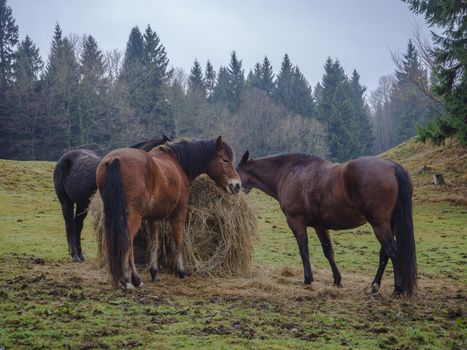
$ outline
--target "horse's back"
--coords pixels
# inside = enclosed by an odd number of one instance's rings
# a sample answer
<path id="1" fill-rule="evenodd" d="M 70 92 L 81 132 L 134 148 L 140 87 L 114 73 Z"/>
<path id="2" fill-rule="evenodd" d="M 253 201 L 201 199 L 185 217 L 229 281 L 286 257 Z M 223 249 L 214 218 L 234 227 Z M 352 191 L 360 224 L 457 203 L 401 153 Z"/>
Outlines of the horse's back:
<path id="1" fill-rule="evenodd" d="M 170 156 L 162 154 L 158 156 L 138 149 L 128 148 L 123 148 L 112 151 L 102 159 L 97 170 L 97 180 L 98 186 L 101 190 L 105 184 L 105 172 L 106 164 L 110 164 L 117 158 L 120 164 L 120 171 L 123 185 L 129 210 L 135 210 L 143 216 L 158 218 L 166 217 L 180 199 L 180 194 L 182 190 L 187 188 L 178 168 L 174 164 Z"/>
<path id="2" fill-rule="evenodd" d="M 89 197 L 95 192 L 97 188 L 95 175 L 100 159 L 94 152 L 87 150 L 74 150 L 66 153 L 58 160 L 54 170 L 54 184 L 57 195 L 60 201 L 66 198 L 76 203 L 81 206 L 86 206 L 89 201 Z"/>

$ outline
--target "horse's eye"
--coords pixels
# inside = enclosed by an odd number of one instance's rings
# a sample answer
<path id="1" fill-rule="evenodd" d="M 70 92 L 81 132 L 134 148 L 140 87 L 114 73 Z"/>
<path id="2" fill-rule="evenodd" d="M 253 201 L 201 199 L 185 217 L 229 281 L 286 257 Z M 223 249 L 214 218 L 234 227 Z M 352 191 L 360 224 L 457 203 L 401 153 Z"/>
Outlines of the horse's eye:
<path id="1" fill-rule="evenodd" d="M 222 160 L 224 163 L 228 163 L 229 161 L 226 159 L 222 159 Z"/>

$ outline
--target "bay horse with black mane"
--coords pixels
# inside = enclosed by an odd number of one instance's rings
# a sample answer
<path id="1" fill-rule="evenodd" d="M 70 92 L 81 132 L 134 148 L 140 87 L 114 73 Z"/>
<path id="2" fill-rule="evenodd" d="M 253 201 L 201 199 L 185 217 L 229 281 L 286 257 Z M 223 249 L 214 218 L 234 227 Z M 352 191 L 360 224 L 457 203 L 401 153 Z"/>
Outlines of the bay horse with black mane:
<path id="1" fill-rule="evenodd" d="M 412 213 L 412 185 L 408 172 L 399 164 L 377 157 L 364 157 L 341 164 L 335 164 L 315 156 L 293 153 L 267 157 L 251 160 L 247 150 L 236 168 L 240 176 L 243 188 L 248 191 L 256 187 L 277 200 L 297 241 L 304 270 L 304 284 L 311 284 L 313 277 L 309 257 L 307 227 L 313 227 L 321 243 L 323 251 L 331 266 L 335 286 L 341 287 L 341 275 L 335 262 L 333 250 L 328 230 L 351 229 L 369 222 L 381 246 L 379 267 L 372 285 L 373 292 L 377 292 L 380 288 L 382 276 L 389 258 L 393 262 L 394 274 L 394 293 L 412 294 L 416 283 L 416 257 Z"/>
<path id="2" fill-rule="evenodd" d="M 56 195 L 60 202 L 64 219 L 69 252 L 72 258 L 73 262 L 81 262 L 85 260 L 81 246 L 81 232 L 90 202 L 90 197 L 97 191 L 96 174 L 97 167 L 101 159 L 97 154 L 89 150 L 80 149 L 70 151 L 64 154 L 58 161 L 55 167 L 53 176 Z M 155 147 L 165 143 L 170 140 L 164 133 L 162 139 L 154 139 L 138 143 L 129 147 L 142 149 L 148 151 Z"/>
<path id="3" fill-rule="evenodd" d="M 133 289 L 142 285 L 141 278 L 137 272 L 134 259 L 133 242 L 144 218 L 152 225 L 167 217 L 171 225 L 173 239 L 175 243 L 177 272 L 180 278 L 184 278 L 186 274 L 183 262 L 183 247 L 184 227 L 186 216 L 191 182 L 199 175 L 205 173 L 222 189 L 230 193 L 238 193 L 241 187 L 240 180 L 233 163 L 234 158 L 232 148 L 219 136 L 216 140 L 182 141 L 171 143 L 153 149 L 148 153 L 140 150 L 126 148 L 113 151 L 103 158 L 97 169 L 97 182 L 104 206 L 104 222 L 109 270 L 114 286 L 122 285 L 124 289 Z M 150 274 L 153 281 L 158 280 L 158 252 L 160 240 L 157 234 L 155 247 L 151 253 Z"/>

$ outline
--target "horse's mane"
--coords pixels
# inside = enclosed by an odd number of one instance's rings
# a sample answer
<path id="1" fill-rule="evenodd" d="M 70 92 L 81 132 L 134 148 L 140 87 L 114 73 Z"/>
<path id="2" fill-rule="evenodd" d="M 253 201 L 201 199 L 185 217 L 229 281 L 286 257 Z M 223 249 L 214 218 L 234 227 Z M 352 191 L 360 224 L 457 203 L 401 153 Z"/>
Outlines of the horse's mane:
<path id="1" fill-rule="evenodd" d="M 159 148 L 171 152 L 175 155 L 185 171 L 189 178 L 193 178 L 204 172 L 208 169 L 209 164 L 216 153 L 216 139 L 210 140 L 183 140 L 167 143 Z M 228 144 L 224 142 L 223 145 L 226 152 L 230 159 L 234 158 L 232 148 Z"/>

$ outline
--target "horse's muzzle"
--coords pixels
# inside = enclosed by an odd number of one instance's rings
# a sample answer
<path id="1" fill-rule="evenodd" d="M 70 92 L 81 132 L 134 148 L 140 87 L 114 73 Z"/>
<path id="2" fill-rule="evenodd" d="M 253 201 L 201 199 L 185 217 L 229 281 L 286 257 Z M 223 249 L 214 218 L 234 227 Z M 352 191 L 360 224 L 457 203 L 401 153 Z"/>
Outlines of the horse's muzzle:
<path id="1" fill-rule="evenodd" d="M 228 188 L 228 192 L 233 194 L 236 193 L 240 192 L 241 187 L 240 183 L 236 182 L 234 183 L 229 183 L 227 187 Z"/>

